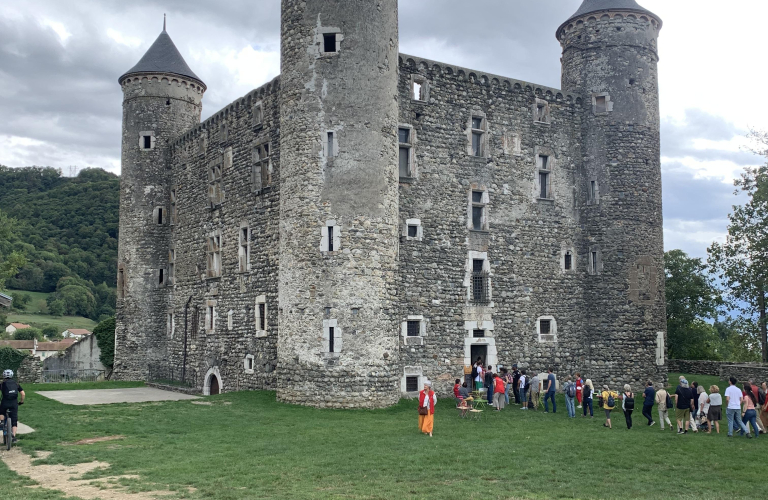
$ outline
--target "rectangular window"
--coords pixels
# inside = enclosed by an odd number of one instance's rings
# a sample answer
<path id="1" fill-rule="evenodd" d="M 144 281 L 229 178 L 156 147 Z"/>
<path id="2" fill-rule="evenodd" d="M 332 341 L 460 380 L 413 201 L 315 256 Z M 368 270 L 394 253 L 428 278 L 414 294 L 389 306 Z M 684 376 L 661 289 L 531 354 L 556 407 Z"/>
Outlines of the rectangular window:
<path id="1" fill-rule="evenodd" d="M 178 222 L 176 202 L 177 202 L 176 189 L 171 189 L 170 194 L 170 224 L 175 224 Z"/>
<path id="2" fill-rule="evenodd" d="M 253 106 L 253 125 L 256 126 L 261 125 L 263 121 L 263 108 L 262 103 L 258 103 Z"/>
<path id="3" fill-rule="evenodd" d="M 589 190 L 590 196 L 590 200 L 593 201 L 596 199 L 597 184 L 596 181 L 590 181 L 590 192 Z"/>
<path id="4" fill-rule="evenodd" d="M 399 128 L 398 134 L 399 142 L 399 175 L 403 178 L 409 178 L 413 176 L 412 173 L 411 161 L 412 157 L 412 149 L 411 130 L 407 128 Z"/>
<path id="5" fill-rule="evenodd" d="M 549 160 L 549 156 L 545 155 L 538 155 L 538 168 L 541 170 L 549 170 L 550 164 Z"/>
<path id="6" fill-rule="evenodd" d="M 125 279 L 125 274 L 124 270 L 121 266 L 118 270 L 117 285 L 117 290 L 118 298 L 123 299 L 125 296 L 125 290 L 126 286 Z"/>
<path id="7" fill-rule="evenodd" d="M 215 329 L 215 307 L 213 306 L 208 306 L 207 309 L 207 322 L 206 329 L 212 331 Z"/>
<path id="8" fill-rule="evenodd" d="M 598 267 L 598 253 L 593 251 L 592 253 L 591 251 L 591 268 L 593 273 L 597 273 Z"/>
<path id="9" fill-rule="evenodd" d="M 335 148 L 334 139 L 334 132 L 328 132 L 327 135 L 327 157 L 331 157 L 335 156 L 335 155 L 334 146 Z"/>
<path id="10" fill-rule="evenodd" d="M 221 262 L 221 234 L 215 234 L 208 237 L 207 246 L 207 277 L 211 278 L 216 277 L 220 277 L 222 273 Z"/>
<path id="11" fill-rule="evenodd" d="M 485 156 L 484 143 L 486 128 L 486 120 L 481 117 L 472 117 L 471 124 L 472 128 L 471 132 L 472 150 L 472 155 L 478 157 Z"/>
<path id="12" fill-rule="evenodd" d="M 418 237 L 418 226 L 414 225 L 409 225 L 407 228 L 407 236 L 411 238 L 415 238 Z"/>
<path id="13" fill-rule="evenodd" d="M 420 321 L 416 320 L 408 320 L 407 323 L 407 336 L 412 337 L 416 337 L 420 336 Z"/>
<path id="14" fill-rule="evenodd" d="M 252 371 L 254 370 L 254 359 L 253 357 L 249 357 L 247 358 L 246 359 L 246 369 Z"/>
<path id="15" fill-rule="evenodd" d="M 485 336 L 485 330 L 475 329 L 477 330 L 473 330 L 473 338 L 484 338 Z"/>
<path id="16" fill-rule="evenodd" d="M 212 208 L 221 204 L 223 199 L 222 182 L 222 164 L 221 163 L 210 166 L 209 170 L 209 200 Z"/>
<path id="17" fill-rule="evenodd" d="M 572 268 L 572 256 L 571 252 L 566 252 L 565 256 L 564 265 L 565 270 L 571 270 Z"/>
<path id="18" fill-rule="evenodd" d="M 484 200 L 486 194 L 482 191 L 472 191 L 471 196 L 471 229 L 477 231 L 488 230 L 489 225 L 487 219 L 487 204 Z"/>
<path id="19" fill-rule="evenodd" d="M 323 35 L 323 52 L 328 53 L 337 53 L 336 46 L 336 33 L 327 33 Z"/>
<path id="20" fill-rule="evenodd" d="M 537 110 L 536 117 L 536 121 L 541 122 L 546 122 L 546 104 L 539 103 L 536 108 Z"/>
<path id="21" fill-rule="evenodd" d="M 143 149 L 151 149 L 152 146 L 151 141 L 152 137 L 148 135 L 144 135 L 146 136 L 143 136 Z"/>
<path id="22" fill-rule="evenodd" d="M 266 304 L 262 303 L 261 303 L 259 305 L 258 303 L 259 322 L 258 326 L 259 330 L 264 331 L 266 330 Z"/>
<path id="23" fill-rule="evenodd" d="M 175 249 L 169 249 L 168 262 L 169 260 L 168 280 L 169 284 L 173 284 L 175 281 Z"/>
<path id="24" fill-rule="evenodd" d="M 413 86 L 413 99 L 416 100 L 422 101 L 423 100 L 422 91 L 422 84 L 414 81 Z"/>
<path id="25" fill-rule="evenodd" d="M 551 330 L 551 320 L 542 320 L 544 319 L 540 320 L 540 334 L 542 335 L 546 335 L 550 334 Z"/>
<path id="26" fill-rule="evenodd" d="M 484 260 L 480 259 L 474 259 L 471 283 L 472 302 L 478 304 L 486 304 L 490 302 L 489 277 L 489 273 L 484 270 Z"/>
<path id="27" fill-rule="evenodd" d="M 164 223 L 163 216 L 163 208 L 161 207 L 157 209 L 157 219 L 156 221 L 158 225 L 162 225 Z"/>
<path id="28" fill-rule="evenodd" d="M 606 96 L 597 96 L 595 99 L 595 113 L 603 113 L 607 112 L 607 101 Z"/>
<path id="29" fill-rule="evenodd" d="M 255 147 L 253 153 L 252 183 L 254 191 L 259 191 L 271 184 L 270 171 L 270 151 L 269 144 L 265 143 Z"/>
<path id="30" fill-rule="evenodd" d="M 407 377 L 406 378 L 406 392 L 418 392 L 418 376 L 409 376 Z"/>
<path id="31" fill-rule="evenodd" d="M 250 270 L 250 248 L 249 227 L 240 227 L 239 236 L 238 263 L 239 272 L 246 272 Z"/>
<path id="32" fill-rule="evenodd" d="M 335 327 L 329 327 L 329 352 L 333 353 L 335 350 L 334 340 L 335 336 Z"/>
<path id="33" fill-rule="evenodd" d="M 168 334 L 172 339 L 174 335 L 175 326 L 174 315 L 173 313 L 168 313 L 167 316 L 167 328 Z"/>
<path id="34" fill-rule="evenodd" d="M 165 283 L 165 278 L 164 269 L 160 268 L 158 271 L 158 282 L 161 286 L 162 285 Z"/>
<path id="35" fill-rule="evenodd" d="M 549 173 L 539 172 L 540 196 L 541 199 L 549 199 Z"/>
<path id="36" fill-rule="evenodd" d="M 334 227 L 329 225 L 327 229 L 328 233 L 328 251 L 333 253 L 334 249 Z"/>

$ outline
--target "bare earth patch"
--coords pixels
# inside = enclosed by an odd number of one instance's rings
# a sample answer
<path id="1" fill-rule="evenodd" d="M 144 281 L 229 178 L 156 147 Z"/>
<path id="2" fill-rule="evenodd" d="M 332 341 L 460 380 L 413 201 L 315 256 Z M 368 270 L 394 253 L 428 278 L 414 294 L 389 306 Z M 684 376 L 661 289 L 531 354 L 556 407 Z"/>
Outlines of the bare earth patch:
<path id="1" fill-rule="evenodd" d="M 137 493 L 131 493 L 115 484 L 119 479 L 135 479 L 139 477 L 130 475 L 112 476 L 87 480 L 79 479 L 85 474 L 97 469 L 105 469 L 109 467 L 108 463 L 95 461 L 73 465 L 32 465 L 33 458 L 21 452 L 19 448 L 15 448 L 8 452 L 1 453 L 3 462 L 13 471 L 20 475 L 27 477 L 38 483 L 36 487 L 60 491 L 66 494 L 86 500 L 96 499 L 105 500 L 156 500 L 160 496 L 175 496 L 177 492 L 167 491 L 157 491 Z M 47 458 L 51 452 L 38 452 L 37 458 Z"/>
<path id="2" fill-rule="evenodd" d="M 92 438 L 83 439 L 79 441 L 71 443 L 61 443 L 66 446 L 75 445 L 86 445 L 109 441 L 120 440 L 125 439 L 125 436 L 119 435 L 115 435 L 111 436 L 107 436 Z"/>

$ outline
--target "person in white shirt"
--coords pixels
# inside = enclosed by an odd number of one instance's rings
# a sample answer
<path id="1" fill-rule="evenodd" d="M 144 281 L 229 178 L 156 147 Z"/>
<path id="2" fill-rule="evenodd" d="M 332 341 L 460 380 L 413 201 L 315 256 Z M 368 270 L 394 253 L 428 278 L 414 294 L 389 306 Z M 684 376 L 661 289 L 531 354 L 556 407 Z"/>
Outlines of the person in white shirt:
<path id="1" fill-rule="evenodd" d="M 710 388 L 710 394 L 708 399 L 709 409 L 707 417 L 709 428 L 708 434 L 711 434 L 713 424 L 714 424 L 718 434 L 720 433 L 719 427 L 719 423 L 722 418 L 722 398 L 719 387 L 713 384 Z"/>
<path id="2" fill-rule="evenodd" d="M 526 374 L 526 370 L 522 370 L 518 384 L 518 388 L 517 388 L 522 407 L 521 409 L 526 410 L 528 405 L 528 401 L 526 387 L 527 380 L 528 378 Z"/>
<path id="3" fill-rule="evenodd" d="M 707 422 L 707 418 L 710 405 L 708 401 L 708 396 L 703 386 L 700 385 L 697 390 L 699 396 L 698 400 L 699 408 L 699 424 L 703 427 Z"/>
<path id="4" fill-rule="evenodd" d="M 746 434 L 747 438 L 752 438 L 752 436 L 742 421 L 741 408 L 743 398 L 742 391 L 736 387 L 737 379 L 734 377 L 730 377 L 729 382 L 730 384 L 725 393 L 727 404 L 728 437 L 733 437 L 734 422 L 738 425 L 742 435 Z"/>

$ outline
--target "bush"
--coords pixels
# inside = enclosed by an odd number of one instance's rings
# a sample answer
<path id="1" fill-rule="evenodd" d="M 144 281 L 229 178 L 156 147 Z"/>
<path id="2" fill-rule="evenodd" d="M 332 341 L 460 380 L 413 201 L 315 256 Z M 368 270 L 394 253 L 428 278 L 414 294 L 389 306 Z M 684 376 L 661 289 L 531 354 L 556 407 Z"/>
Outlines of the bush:
<path id="1" fill-rule="evenodd" d="M 14 334 L 14 340 L 35 340 L 33 339 L 42 340 L 42 335 L 41 331 L 35 328 L 27 328 L 18 330 Z"/>
<path id="2" fill-rule="evenodd" d="M 63 316 L 66 310 L 66 304 L 61 300 L 54 300 L 48 303 L 48 310 L 50 315 L 55 316 Z"/>
<path id="3" fill-rule="evenodd" d="M 96 337 L 98 345 L 101 351 L 100 358 L 101 363 L 106 367 L 111 370 L 114 364 L 115 331 L 116 327 L 115 317 L 112 317 L 101 322 L 95 327 L 93 333 Z"/>
<path id="4" fill-rule="evenodd" d="M 59 339 L 61 338 L 60 332 L 54 325 L 48 325 L 42 328 L 41 332 L 44 336 L 50 340 Z"/>
<path id="5" fill-rule="evenodd" d="M 15 375 L 17 375 L 20 364 L 29 355 L 25 353 L 7 346 L 0 347 L 0 371 L 8 369 L 13 370 Z"/>

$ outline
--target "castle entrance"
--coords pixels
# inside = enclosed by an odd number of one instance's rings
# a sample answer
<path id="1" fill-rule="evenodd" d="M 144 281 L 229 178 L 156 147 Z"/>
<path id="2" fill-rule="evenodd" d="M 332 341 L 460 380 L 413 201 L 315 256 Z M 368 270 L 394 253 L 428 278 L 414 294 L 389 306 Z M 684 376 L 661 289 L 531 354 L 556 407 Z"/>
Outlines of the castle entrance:
<path id="1" fill-rule="evenodd" d="M 220 373 L 218 367 L 213 367 L 207 371 L 204 381 L 203 392 L 203 396 L 215 395 L 219 394 L 223 391 L 223 386 Z"/>
<path id="2" fill-rule="evenodd" d="M 218 395 L 220 392 L 218 380 L 216 376 L 215 375 L 211 375 L 210 388 L 209 394 L 212 395 Z"/>
<path id="3" fill-rule="evenodd" d="M 471 357 L 470 355 L 471 364 L 474 364 L 478 357 L 482 358 L 484 367 L 488 365 L 488 345 L 482 345 L 472 344 L 471 347 Z"/>

